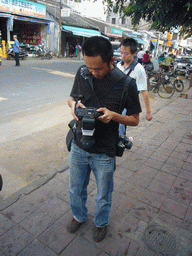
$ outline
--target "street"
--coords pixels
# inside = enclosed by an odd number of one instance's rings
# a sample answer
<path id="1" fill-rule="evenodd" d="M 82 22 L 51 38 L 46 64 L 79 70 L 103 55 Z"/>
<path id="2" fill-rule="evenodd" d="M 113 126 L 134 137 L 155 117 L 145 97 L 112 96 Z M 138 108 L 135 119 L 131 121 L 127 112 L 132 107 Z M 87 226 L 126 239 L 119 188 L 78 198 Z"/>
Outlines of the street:
<path id="1" fill-rule="evenodd" d="M 1 112 L 0 129 L 1 136 L 0 139 L 0 172 L 3 176 L 4 180 L 4 187 L 0 195 L 0 201 L 6 198 L 35 181 L 51 173 L 62 171 L 68 167 L 68 159 L 69 155 L 65 143 L 65 139 L 68 129 L 68 124 L 71 119 L 70 110 L 65 102 L 69 96 L 74 79 L 75 74 L 77 69 L 83 62 L 71 58 L 65 59 L 54 58 L 50 60 L 42 60 L 30 58 L 25 61 L 21 61 L 21 65 L 19 68 L 14 66 L 15 62 L 4 60 L 0 69 L 1 74 L 0 95 Z M 162 99 L 156 94 L 150 92 L 150 96 L 151 106 L 153 114 L 157 112 L 162 105 L 166 105 L 179 95 L 177 92 L 171 99 Z M 145 107 L 140 116 L 141 124 L 145 119 Z M 155 69 L 157 69 L 157 60 L 154 60 Z M 141 105 L 144 106 L 143 101 L 141 96 Z"/>
<path id="2" fill-rule="evenodd" d="M 68 129 L 67 125 L 71 118 L 70 110 L 66 105 L 66 101 L 69 96 L 77 68 L 83 63 L 77 60 L 68 59 L 67 61 L 63 59 L 41 60 L 32 58 L 25 61 L 21 61 L 21 65 L 19 68 L 14 66 L 15 62 L 4 60 L 0 70 L 1 74 L 0 97 L 1 110 L 0 131 L 1 135 L 0 140 L 1 155 L 0 156 L 0 172 L 4 178 L 4 188 L 0 195 L 0 199 L 7 197 L 50 171 L 54 169 L 63 169 L 68 158 L 68 156 L 65 145 L 65 135 Z M 51 131 L 54 126 L 54 132 Z"/>

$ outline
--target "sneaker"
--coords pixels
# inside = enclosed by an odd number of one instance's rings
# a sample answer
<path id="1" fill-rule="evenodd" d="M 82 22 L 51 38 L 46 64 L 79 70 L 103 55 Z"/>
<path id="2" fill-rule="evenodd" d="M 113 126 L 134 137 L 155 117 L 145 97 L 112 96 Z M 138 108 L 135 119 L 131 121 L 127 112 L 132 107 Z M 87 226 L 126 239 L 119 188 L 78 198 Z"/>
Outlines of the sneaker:
<path id="1" fill-rule="evenodd" d="M 79 228 L 84 222 L 81 223 L 77 221 L 73 218 L 72 221 L 69 222 L 67 227 L 67 231 L 70 233 L 75 233 L 75 231 L 79 229 Z"/>
<path id="2" fill-rule="evenodd" d="M 94 230 L 93 235 L 93 239 L 95 242 L 99 242 L 103 240 L 105 238 L 107 231 L 107 226 L 103 227 L 95 227 Z"/>

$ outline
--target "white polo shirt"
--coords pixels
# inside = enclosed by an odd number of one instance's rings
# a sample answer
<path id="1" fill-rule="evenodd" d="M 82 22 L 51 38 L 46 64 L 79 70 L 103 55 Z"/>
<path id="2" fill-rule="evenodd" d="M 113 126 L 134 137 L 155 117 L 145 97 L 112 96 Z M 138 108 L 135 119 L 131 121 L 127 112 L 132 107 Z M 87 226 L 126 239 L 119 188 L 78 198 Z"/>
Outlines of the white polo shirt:
<path id="1" fill-rule="evenodd" d="M 139 62 L 135 67 L 130 74 L 130 78 L 131 77 L 137 80 L 136 81 L 136 82 L 138 90 L 139 91 L 147 90 L 147 76 L 144 68 Z M 117 66 L 123 73 L 128 74 L 129 70 L 132 69 L 132 65 L 134 61 L 131 63 L 129 67 L 125 69 L 124 67 L 124 63 L 125 62 L 121 61 L 117 63 Z"/>

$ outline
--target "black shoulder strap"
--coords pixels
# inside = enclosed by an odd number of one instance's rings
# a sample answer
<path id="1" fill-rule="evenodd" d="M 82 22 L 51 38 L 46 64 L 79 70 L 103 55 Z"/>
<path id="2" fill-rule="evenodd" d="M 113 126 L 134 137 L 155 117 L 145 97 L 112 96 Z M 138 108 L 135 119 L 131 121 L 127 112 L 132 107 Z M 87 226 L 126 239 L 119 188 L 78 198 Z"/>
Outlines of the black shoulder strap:
<path id="1" fill-rule="evenodd" d="M 133 60 L 133 61 L 130 66 L 130 69 L 127 75 L 128 77 L 130 74 L 135 68 L 138 63 L 136 60 Z"/>
<path id="2" fill-rule="evenodd" d="M 119 111 L 121 114 L 124 108 L 125 103 L 128 95 L 128 89 L 130 84 L 133 79 L 134 78 L 131 78 L 128 76 L 125 81 L 125 85 L 124 85 L 122 93 L 120 106 Z"/>

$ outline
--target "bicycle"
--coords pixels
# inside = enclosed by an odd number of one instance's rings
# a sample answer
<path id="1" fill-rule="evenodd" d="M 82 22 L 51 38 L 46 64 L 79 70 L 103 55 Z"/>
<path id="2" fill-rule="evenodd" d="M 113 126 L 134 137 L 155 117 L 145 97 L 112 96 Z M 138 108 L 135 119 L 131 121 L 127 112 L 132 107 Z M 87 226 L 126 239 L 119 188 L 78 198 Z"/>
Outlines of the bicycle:
<path id="1" fill-rule="evenodd" d="M 163 98 L 170 98 L 175 92 L 175 90 L 179 92 L 182 92 L 184 88 L 184 85 L 181 77 L 175 76 L 174 72 L 165 72 L 161 70 L 160 70 L 156 72 L 150 72 L 152 73 L 148 74 L 148 91 L 153 90 L 153 92 L 157 92 L 160 97 Z M 174 81 L 172 83 L 170 79 L 171 76 L 176 77 Z"/>

